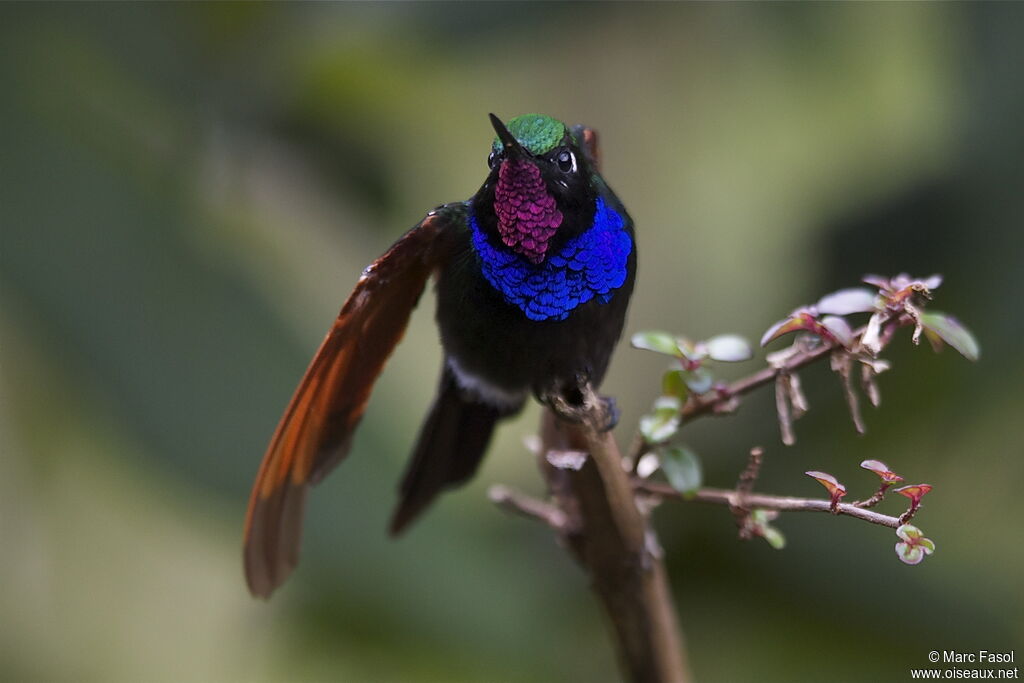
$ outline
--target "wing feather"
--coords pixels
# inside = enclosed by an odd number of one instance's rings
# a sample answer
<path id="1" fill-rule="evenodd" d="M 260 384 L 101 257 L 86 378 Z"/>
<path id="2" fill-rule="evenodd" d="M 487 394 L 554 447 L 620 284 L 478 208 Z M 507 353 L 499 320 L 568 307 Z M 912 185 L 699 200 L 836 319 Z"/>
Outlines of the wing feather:
<path id="1" fill-rule="evenodd" d="M 447 205 L 429 214 L 364 271 L 309 366 L 277 426 L 257 474 L 249 502 L 244 531 L 244 566 L 249 589 L 256 596 L 267 597 L 286 579 L 298 561 L 304 507 L 309 486 L 318 482 L 347 455 L 354 431 L 364 412 L 374 383 L 390 354 L 403 335 L 412 310 L 416 305 L 431 273 L 446 261 L 450 251 L 452 226 L 461 215 L 459 205 Z"/>

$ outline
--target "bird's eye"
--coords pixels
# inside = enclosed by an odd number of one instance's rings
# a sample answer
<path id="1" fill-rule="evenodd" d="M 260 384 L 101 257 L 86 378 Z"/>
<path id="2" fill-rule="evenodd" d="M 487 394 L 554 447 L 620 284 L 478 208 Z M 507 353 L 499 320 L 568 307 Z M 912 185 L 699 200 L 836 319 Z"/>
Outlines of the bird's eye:
<path id="1" fill-rule="evenodd" d="M 565 173 L 574 172 L 576 169 L 576 159 L 574 154 L 568 150 L 564 149 L 557 154 L 556 161 L 559 169 Z"/>
<path id="2" fill-rule="evenodd" d="M 487 161 L 489 168 L 494 168 L 498 157 L 497 153 L 495 151 L 491 151 L 488 157 Z"/>

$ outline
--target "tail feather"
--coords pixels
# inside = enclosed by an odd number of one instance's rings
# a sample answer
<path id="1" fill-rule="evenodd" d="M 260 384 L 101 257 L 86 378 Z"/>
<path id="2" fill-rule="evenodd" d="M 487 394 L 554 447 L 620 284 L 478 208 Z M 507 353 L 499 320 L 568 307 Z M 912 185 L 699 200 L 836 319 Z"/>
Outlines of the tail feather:
<path id="1" fill-rule="evenodd" d="M 390 535 L 398 535 L 445 489 L 455 487 L 467 481 L 476 471 L 490 441 L 496 420 L 509 414 L 509 410 L 483 403 L 464 395 L 446 364 L 441 380 L 438 396 L 420 432 L 417 444 L 402 480 L 399 493 L 400 500 L 390 523 Z"/>

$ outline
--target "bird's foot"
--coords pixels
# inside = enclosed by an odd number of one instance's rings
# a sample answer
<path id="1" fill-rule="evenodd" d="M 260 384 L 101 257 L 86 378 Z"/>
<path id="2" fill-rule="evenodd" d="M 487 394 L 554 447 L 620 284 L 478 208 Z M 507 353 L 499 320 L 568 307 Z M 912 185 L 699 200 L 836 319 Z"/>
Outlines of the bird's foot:
<path id="1" fill-rule="evenodd" d="M 601 404 L 601 409 L 604 420 L 602 424 L 599 428 L 599 431 L 604 432 L 610 431 L 616 427 L 621 416 L 616 399 L 610 396 L 597 396 L 598 400 Z"/>
<path id="2" fill-rule="evenodd" d="M 600 432 L 608 432 L 617 425 L 620 415 L 616 400 L 612 397 L 599 396 L 584 377 L 581 382 L 541 393 L 540 400 L 551 408 L 560 418 L 573 423 L 587 423 Z"/>

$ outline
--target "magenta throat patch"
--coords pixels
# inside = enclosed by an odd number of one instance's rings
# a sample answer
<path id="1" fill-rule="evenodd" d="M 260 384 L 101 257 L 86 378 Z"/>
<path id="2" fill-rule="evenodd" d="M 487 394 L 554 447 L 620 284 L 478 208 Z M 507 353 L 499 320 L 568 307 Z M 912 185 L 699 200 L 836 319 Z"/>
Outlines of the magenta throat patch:
<path id="1" fill-rule="evenodd" d="M 551 239 L 562 222 L 563 216 L 557 207 L 555 200 L 547 191 L 539 169 L 527 159 L 508 159 L 501 164 L 495 195 L 494 209 L 498 219 L 498 230 L 503 243 L 536 265 L 543 261 Z"/>

